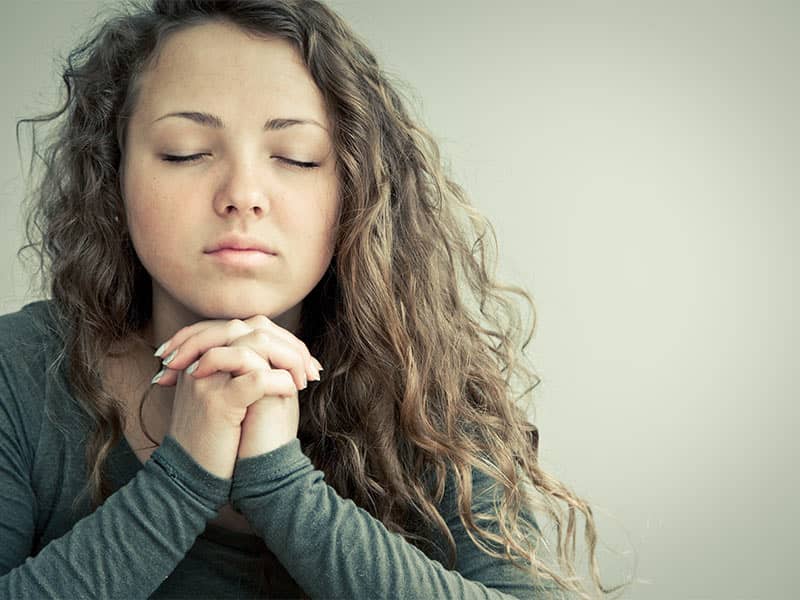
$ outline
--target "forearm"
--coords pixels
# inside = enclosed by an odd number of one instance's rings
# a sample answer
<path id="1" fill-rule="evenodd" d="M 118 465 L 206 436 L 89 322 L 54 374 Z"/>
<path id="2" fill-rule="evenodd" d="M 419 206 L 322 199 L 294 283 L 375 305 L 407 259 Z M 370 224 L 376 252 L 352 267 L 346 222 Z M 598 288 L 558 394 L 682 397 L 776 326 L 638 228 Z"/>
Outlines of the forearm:
<path id="1" fill-rule="evenodd" d="M 341 498 L 324 480 L 324 476 L 301 451 L 299 440 L 295 440 L 265 455 L 237 461 L 231 499 L 234 507 L 241 511 L 298 584 L 313 598 L 376 598 L 391 597 L 414 598 L 454 597 L 467 599 L 515 597 L 498 588 L 465 577 L 457 571 L 449 571 L 399 535 L 388 531 L 384 525 L 350 500 Z M 523 597 L 534 597 L 535 591 L 521 572 L 514 582 L 509 580 L 507 585 L 528 593 Z"/>
<path id="2" fill-rule="evenodd" d="M 227 501 L 231 481 L 212 478 L 192 462 L 172 438 L 165 438 L 164 442 L 132 480 L 109 497 L 96 511 L 77 522 L 69 532 L 45 546 L 35 557 L 31 557 L 0 577 L 0 598 L 61 597 L 146 598 L 167 578 L 194 543 L 196 538 L 205 528 L 208 520 L 217 515 L 218 508 Z"/>

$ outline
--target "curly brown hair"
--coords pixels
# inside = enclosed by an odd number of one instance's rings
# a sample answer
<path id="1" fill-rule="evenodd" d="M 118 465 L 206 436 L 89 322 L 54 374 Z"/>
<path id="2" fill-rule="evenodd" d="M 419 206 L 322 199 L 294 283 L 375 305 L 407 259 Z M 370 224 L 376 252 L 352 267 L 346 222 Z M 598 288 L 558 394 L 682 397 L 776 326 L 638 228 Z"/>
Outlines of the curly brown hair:
<path id="1" fill-rule="evenodd" d="M 585 536 L 591 561 L 592 595 L 610 594 L 628 583 L 609 589 L 601 586 L 595 554 L 596 528 L 590 505 L 538 466 L 538 430 L 526 417 L 539 378 L 523 361 L 536 324 L 532 296 L 521 287 L 501 284 L 495 277 L 496 238 L 491 224 L 472 207 L 464 190 L 449 178 L 432 135 L 410 116 L 400 83 L 383 71 L 367 46 L 332 9 L 315 0 L 155 1 L 146 5 L 133 1 L 106 19 L 70 53 L 63 74 L 67 97 L 59 111 L 17 122 L 17 146 L 21 123 L 33 124 L 33 152 L 46 166 L 39 185 L 31 189 L 26 224 L 27 243 L 19 252 L 32 248 L 38 254 L 41 291 L 48 290 L 55 302 L 71 388 L 95 426 L 86 447 L 88 495 L 96 508 L 112 493 L 103 465 L 124 432 L 124 417 L 120 401 L 104 389 L 98 365 L 119 341 L 142 338 L 153 307 L 150 279 L 129 241 L 119 175 L 127 123 L 137 102 L 140 75 L 155 61 L 165 40 L 174 32 L 215 19 L 225 19 L 251 33 L 281 36 L 296 45 L 330 112 L 342 201 L 333 261 L 325 276 L 304 300 L 298 336 L 327 368 L 322 381 L 304 391 L 298 435 L 303 449 L 333 488 L 412 543 L 424 540 L 411 523 L 425 522 L 438 528 L 448 541 L 450 568 L 455 564 L 455 542 L 435 504 L 442 499 L 448 470 L 455 481 L 462 523 L 480 549 L 586 598 L 591 597 L 575 572 L 575 508 L 585 515 Z M 491 476 L 503 492 L 497 515 L 472 514 L 472 468 Z M 542 560 L 537 541 L 544 538 L 535 520 L 520 518 L 521 511 L 542 512 L 555 521 L 561 575 Z M 53 121 L 66 113 L 42 155 L 37 152 L 35 124 Z M 527 333 L 511 293 L 523 298 L 534 314 Z M 563 532 L 565 517 L 556 499 L 568 504 L 567 528 Z M 516 394 L 514 376 L 523 384 Z"/>

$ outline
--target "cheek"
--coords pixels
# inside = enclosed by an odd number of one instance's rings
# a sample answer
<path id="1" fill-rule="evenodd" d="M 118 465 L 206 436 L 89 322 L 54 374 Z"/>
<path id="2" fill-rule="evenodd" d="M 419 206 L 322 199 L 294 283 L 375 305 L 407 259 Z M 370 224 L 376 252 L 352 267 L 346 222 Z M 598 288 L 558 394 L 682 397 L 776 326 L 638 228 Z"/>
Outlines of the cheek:
<path id="1" fill-rule="evenodd" d="M 334 230 L 338 222 L 341 203 L 339 196 L 339 187 L 335 177 L 331 177 L 316 190 L 315 199 L 309 210 L 309 215 L 314 224 L 312 230 L 317 243 L 324 243 L 332 245 L 334 240 Z"/>
<path id="2" fill-rule="evenodd" d="M 160 221 L 157 217 L 157 211 L 148 203 L 143 201 L 139 198 L 132 198 L 128 205 L 128 221 L 131 239 L 136 250 L 140 257 L 151 255 L 158 251 L 158 240 L 160 232 L 159 225 Z"/>
<path id="3" fill-rule="evenodd" d="M 154 177 L 145 170 L 137 173 L 132 173 L 125 186 L 126 209 L 130 222 L 139 228 L 145 230 L 149 228 L 162 228 L 175 220 L 176 212 L 181 210 L 181 203 L 174 201 L 183 193 L 180 188 L 173 183 Z"/>
<path id="4" fill-rule="evenodd" d="M 170 204 L 166 199 L 166 190 L 158 188 L 157 180 L 146 180 L 131 178 L 126 188 L 125 202 L 130 236 L 136 251 L 145 266 L 151 266 L 157 257 L 161 262 L 174 253 L 176 246 L 180 245 L 180 227 L 176 225 L 176 216 L 172 214 Z"/>
<path id="5" fill-rule="evenodd" d="M 302 234 L 297 237 L 303 240 L 309 251 L 321 257 L 328 254 L 332 251 L 335 240 L 334 230 L 338 216 L 336 206 L 331 203 L 322 206 L 316 205 L 309 209 L 304 218 L 297 219 L 296 223 L 297 231 Z"/>

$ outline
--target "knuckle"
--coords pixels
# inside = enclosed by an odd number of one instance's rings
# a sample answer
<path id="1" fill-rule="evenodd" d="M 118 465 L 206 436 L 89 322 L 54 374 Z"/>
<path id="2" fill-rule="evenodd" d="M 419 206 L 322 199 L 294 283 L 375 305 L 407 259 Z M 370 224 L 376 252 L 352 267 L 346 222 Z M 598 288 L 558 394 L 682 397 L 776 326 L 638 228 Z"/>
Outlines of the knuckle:
<path id="1" fill-rule="evenodd" d="M 263 390 L 267 388 L 269 384 L 270 377 L 268 368 L 263 368 L 261 369 L 257 369 L 253 371 L 254 386 L 258 388 L 259 390 Z"/>
<path id="2" fill-rule="evenodd" d="M 249 321 L 250 325 L 258 329 L 266 328 L 270 326 L 272 322 L 269 318 L 264 315 L 256 315 L 247 320 Z"/>
<path id="3" fill-rule="evenodd" d="M 257 340 L 262 341 L 268 341 L 272 339 L 268 330 L 264 328 L 256 328 L 252 333 L 253 336 L 257 338 Z"/>
<path id="4" fill-rule="evenodd" d="M 298 362 L 304 365 L 305 364 L 307 360 L 306 353 L 304 352 L 302 348 L 295 348 L 295 354 L 297 362 Z"/>
<path id="5" fill-rule="evenodd" d="M 236 332 L 244 330 L 250 330 L 250 327 L 241 319 L 237 318 L 229 321 L 228 324 L 228 329 L 232 332 Z"/>
<path id="6" fill-rule="evenodd" d="M 306 359 L 310 359 L 311 355 L 310 351 L 305 343 L 298 339 L 297 342 L 297 346 L 298 344 L 299 351 Z"/>
<path id="7" fill-rule="evenodd" d="M 241 358 L 243 361 L 247 359 L 255 359 L 260 362 L 264 360 L 262 356 L 251 347 L 244 346 L 239 348 Z"/>
<path id="8" fill-rule="evenodd" d="M 289 371 L 285 370 L 281 370 L 279 373 L 282 380 L 281 382 L 286 389 L 290 389 L 295 390 L 295 383 L 294 379 L 292 375 Z"/>
<path id="9" fill-rule="evenodd" d="M 224 352 L 224 348 L 220 347 L 212 347 L 204 352 L 203 356 L 198 360 L 203 360 L 203 357 L 208 357 L 212 360 L 216 360 L 220 358 L 220 354 Z"/>

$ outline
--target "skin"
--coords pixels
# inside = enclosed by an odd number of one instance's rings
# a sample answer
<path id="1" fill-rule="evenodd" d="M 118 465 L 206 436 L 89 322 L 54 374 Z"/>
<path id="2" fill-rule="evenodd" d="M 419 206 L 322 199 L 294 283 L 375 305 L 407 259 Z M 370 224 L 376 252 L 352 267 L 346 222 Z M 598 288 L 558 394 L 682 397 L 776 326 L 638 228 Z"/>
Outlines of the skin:
<path id="1" fill-rule="evenodd" d="M 333 254 L 333 233 L 340 207 L 338 178 L 331 136 L 331 124 L 321 94 L 293 45 L 279 38 L 254 38 L 231 24 L 211 23 L 186 29 L 168 38 L 158 63 L 142 76 L 139 100 L 128 125 L 120 177 L 130 236 L 138 256 L 151 277 L 153 289 L 152 320 L 143 334 L 155 347 L 169 341 L 167 352 L 180 348 L 156 389 L 163 402 L 172 402 L 180 371 L 215 346 L 240 346 L 236 359 L 220 354 L 218 369 L 241 373 L 268 363 L 274 368 L 290 370 L 297 388 L 305 387 L 305 378 L 315 379 L 315 362 L 301 341 L 294 337 L 303 300 L 325 274 Z M 206 252 L 227 232 L 257 237 L 278 253 L 262 264 L 247 267 L 226 265 Z M 181 117 L 158 118 L 175 111 L 206 112 L 220 117 L 225 127 L 215 129 Z M 265 121 L 276 118 L 310 119 L 320 123 L 296 125 L 274 131 L 263 131 Z M 250 443 L 249 454 L 256 454 L 287 436 L 285 432 L 266 444 Z M 187 156 L 203 155 L 193 162 L 166 162 L 164 155 Z M 192 377 L 208 376 L 213 366 L 207 359 Z M 286 379 L 272 378 L 275 392 L 286 391 Z M 134 361 L 152 366 L 154 357 L 142 352 Z M 301 168 L 285 160 L 319 163 L 318 168 Z"/>

